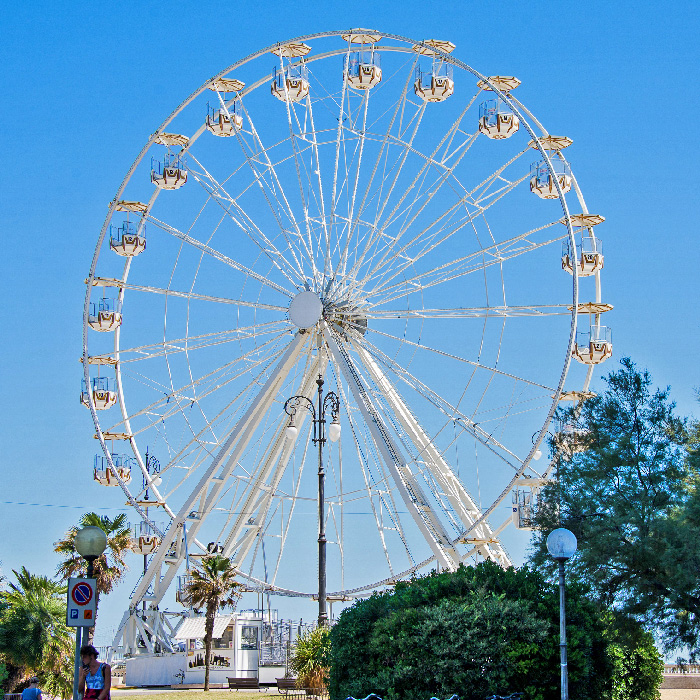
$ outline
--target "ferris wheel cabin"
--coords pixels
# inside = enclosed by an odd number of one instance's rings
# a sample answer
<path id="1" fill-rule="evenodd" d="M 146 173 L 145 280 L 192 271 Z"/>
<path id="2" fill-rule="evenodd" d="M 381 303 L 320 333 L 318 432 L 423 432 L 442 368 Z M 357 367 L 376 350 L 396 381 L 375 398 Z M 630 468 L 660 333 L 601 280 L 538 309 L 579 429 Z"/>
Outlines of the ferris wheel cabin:
<path id="1" fill-rule="evenodd" d="M 572 185 L 572 179 L 570 166 L 564 161 L 553 159 L 552 164 L 555 175 L 553 178 L 545 161 L 540 161 L 532 164 L 531 169 L 530 190 L 542 199 L 557 199 L 559 196 L 555 182 L 558 182 L 563 193 L 570 192 Z"/>
<path id="2" fill-rule="evenodd" d="M 589 330 L 577 332 L 576 344 L 573 349 L 573 355 L 579 362 L 589 365 L 595 365 L 603 362 L 612 356 L 612 351 L 611 328 L 604 326 L 591 325 Z"/>
<path id="3" fill-rule="evenodd" d="M 603 249 L 602 241 L 601 241 L 591 234 L 588 236 L 582 236 L 580 240 L 582 242 L 576 244 L 577 271 L 579 276 L 583 277 L 590 276 L 603 269 L 604 264 Z M 574 267 L 574 252 L 572 248 L 571 242 L 567 240 L 562 244 L 562 268 L 573 275 Z"/>
<path id="4" fill-rule="evenodd" d="M 286 69 L 275 66 L 273 74 L 273 81 L 271 84 L 271 94 L 281 101 L 299 102 L 305 99 L 309 93 L 308 69 L 304 64 L 298 63 L 299 64 L 289 65 Z"/>
<path id="5" fill-rule="evenodd" d="M 94 461 L 94 468 L 93 472 L 94 480 L 105 486 L 118 486 L 119 482 L 115 475 L 113 470 L 109 468 L 108 462 L 104 455 L 96 455 Z M 123 482 L 127 484 L 131 482 L 131 478 L 132 468 L 139 468 L 135 459 L 122 454 L 111 454 L 112 463 L 116 471 Z"/>
<path id="6" fill-rule="evenodd" d="M 135 257 L 144 251 L 146 247 L 145 228 L 145 223 L 139 226 L 137 222 L 124 221 L 119 227 L 114 226 L 110 223 L 110 247 L 113 252 L 123 257 Z"/>
<path id="7" fill-rule="evenodd" d="M 434 58 L 430 67 L 426 70 L 419 65 L 416 69 L 415 75 L 414 90 L 415 94 L 426 102 L 442 102 L 451 96 L 454 92 L 453 67 L 436 58 Z"/>
<path id="8" fill-rule="evenodd" d="M 177 589 L 175 595 L 176 602 L 189 607 L 190 598 L 187 589 L 192 579 L 192 575 L 186 574 L 188 575 L 178 575 L 177 580 Z"/>
<path id="9" fill-rule="evenodd" d="M 118 299 L 105 297 L 96 302 L 90 302 L 90 310 L 88 318 L 88 323 L 91 328 L 99 332 L 108 332 L 113 331 L 122 324 L 121 304 Z"/>
<path id="10" fill-rule="evenodd" d="M 558 421 L 557 429 L 553 436 L 553 445 L 554 449 L 565 457 L 569 457 L 574 454 L 582 452 L 587 449 L 589 436 L 589 432 L 582 429 L 573 422 L 560 421 Z"/>
<path id="11" fill-rule="evenodd" d="M 117 400 L 117 395 L 114 384 L 114 380 L 107 377 L 95 377 L 90 379 L 90 385 L 89 390 L 84 379 L 81 380 L 82 388 L 80 399 L 81 403 L 87 407 L 90 407 L 90 396 L 96 410 L 105 410 L 110 408 L 116 404 Z"/>
<path id="12" fill-rule="evenodd" d="M 149 523 L 143 521 L 134 525 L 130 548 L 135 553 L 143 555 L 148 555 L 154 553 L 160 544 L 160 539 Z"/>
<path id="13" fill-rule="evenodd" d="M 512 522 L 517 529 L 524 530 L 534 530 L 535 501 L 535 496 L 531 489 L 519 488 L 513 492 L 512 518 Z"/>
<path id="14" fill-rule="evenodd" d="M 241 115 L 237 113 L 237 102 L 235 102 L 226 110 L 219 106 L 207 104 L 206 128 L 214 135 L 220 137 L 229 137 L 242 128 L 243 124 L 243 119 Z"/>
<path id="15" fill-rule="evenodd" d="M 161 189 L 170 190 L 176 190 L 183 186 L 187 181 L 188 174 L 185 161 L 177 154 L 167 153 L 161 161 L 155 158 L 151 158 L 151 182 Z"/>
<path id="16" fill-rule="evenodd" d="M 349 85 L 357 89 L 364 90 L 369 89 L 379 84 L 382 78 L 382 71 L 380 63 L 380 55 L 372 50 L 351 52 L 345 59 L 345 75 Z"/>
<path id="17" fill-rule="evenodd" d="M 507 139 L 518 131 L 520 123 L 518 117 L 512 111 L 504 101 L 499 98 L 484 101 L 480 106 L 479 131 L 491 139 Z"/>

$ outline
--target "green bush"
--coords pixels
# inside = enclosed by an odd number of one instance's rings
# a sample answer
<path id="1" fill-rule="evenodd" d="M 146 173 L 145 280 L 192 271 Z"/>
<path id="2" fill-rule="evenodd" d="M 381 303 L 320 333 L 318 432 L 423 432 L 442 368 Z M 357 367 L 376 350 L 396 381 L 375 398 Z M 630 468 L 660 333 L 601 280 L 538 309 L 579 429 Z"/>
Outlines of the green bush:
<path id="1" fill-rule="evenodd" d="M 330 631 L 328 627 L 316 627 L 305 632 L 297 639 L 290 665 L 292 672 L 296 674 L 298 687 L 325 690 L 328 682 L 329 667 L 331 662 L 330 655 Z"/>
<path id="2" fill-rule="evenodd" d="M 454 693 L 466 698 L 482 698 L 491 693 L 504 694 L 524 690 L 526 700 L 560 700 L 559 617 L 558 593 L 539 574 L 525 568 L 504 570 L 489 561 L 475 567 L 462 567 L 454 573 L 435 573 L 396 585 L 394 591 L 372 596 L 344 611 L 331 632 L 330 696 L 336 700 L 352 696 L 359 699 L 374 691 L 386 700 L 426 700 L 433 695 L 447 697 Z M 567 618 L 570 697 L 580 700 L 610 700 L 621 663 L 616 650 L 624 649 L 624 663 L 635 665 L 635 696 L 631 696 L 621 687 L 613 700 L 654 700 L 645 690 L 659 684 L 648 641 L 640 631 L 636 636 L 616 632 L 611 616 L 605 617 L 588 597 L 586 588 L 573 584 L 567 587 Z"/>

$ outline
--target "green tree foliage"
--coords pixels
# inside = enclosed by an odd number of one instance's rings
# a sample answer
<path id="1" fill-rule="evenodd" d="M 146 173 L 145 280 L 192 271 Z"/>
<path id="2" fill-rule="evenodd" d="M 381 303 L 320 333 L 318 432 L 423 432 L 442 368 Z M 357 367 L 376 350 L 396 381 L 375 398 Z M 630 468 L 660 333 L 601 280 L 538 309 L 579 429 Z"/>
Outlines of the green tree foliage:
<path id="1" fill-rule="evenodd" d="M 121 579 L 128 568 L 123 556 L 130 550 L 131 534 L 125 515 L 120 513 L 113 519 L 93 513 L 86 513 L 81 518 L 78 525 L 71 528 L 62 539 L 54 543 L 54 551 L 62 555 L 64 560 L 57 568 L 57 575 L 65 580 L 71 577 L 87 576 L 87 563 L 77 552 L 75 545 L 75 537 L 79 529 L 86 526 L 96 526 L 103 530 L 107 538 L 107 546 L 105 552 L 94 561 L 94 574 L 96 581 L 96 602 L 99 611 L 99 599 L 101 594 L 108 594 Z M 94 627 L 89 629 L 89 643 L 93 643 Z"/>
<path id="2" fill-rule="evenodd" d="M 613 666 L 613 686 L 610 700 L 660 700 L 659 688 L 663 677 L 663 660 L 655 645 L 653 636 L 639 625 L 611 613 L 605 614 L 606 626 L 605 637 L 608 642 L 608 656 Z"/>
<path id="3" fill-rule="evenodd" d="M 558 525 L 572 530 L 578 539 L 579 552 L 567 566 L 568 575 L 589 585 L 598 601 L 607 608 L 627 613 L 657 629 L 669 649 L 687 644 L 696 648 L 700 632 L 698 574 L 700 567 L 700 500 L 695 472 L 687 451 L 688 437 L 685 421 L 676 416 L 668 390 L 653 389 L 649 372 L 640 372 L 629 358 L 624 358 L 619 369 L 606 376 L 606 392 L 562 413 L 563 422 L 576 425 L 579 451 L 560 450 L 556 457 L 557 481 L 542 490 L 536 521 L 538 529 L 530 561 L 538 570 L 551 573 L 554 565 L 546 550 L 546 535 Z"/>
<path id="4" fill-rule="evenodd" d="M 204 690 L 208 692 L 213 630 L 216 613 L 220 607 L 236 604 L 237 596 L 236 591 L 241 585 L 235 581 L 235 570 L 230 560 L 220 555 L 210 555 L 203 558 L 197 568 L 192 571 L 190 580 L 185 591 L 188 603 L 193 607 L 202 607 L 206 608 L 205 633 L 205 675 Z"/>
<path id="5" fill-rule="evenodd" d="M 465 698 L 524 691 L 527 700 L 557 700 L 559 696 L 559 622 L 558 591 L 538 573 L 527 569 L 503 569 L 488 561 L 475 567 L 462 567 L 454 573 L 439 573 L 397 584 L 394 591 L 375 595 L 345 610 L 332 630 L 330 690 L 332 698 L 363 697 L 374 691 L 387 700 L 424 700 L 432 695 L 448 697 L 455 692 Z M 575 584 L 567 590 L 570 695 L 580 700 L 607 700 L 612 692 L 615 659 L 609 651 L 611 643 L 606 637 L 606 623 L 584 586 Z M 617 700 L 632 700 L 621 695 Z"/>
<path id="6" fill-rule="evenodd" d="M 66 624 L 65 586 L 46 577 L 32 575 L 24 567 L 18 572 L 14 571 L 16 582 L 10 584 L 9 590 L 0 592 L 0 653 L 11 665 L 25 673 L 35 673 L 48 680 L 55 694 L 66 698 L 65 688 L 70 688 L 72 677 L 72 635 Z"/>
<path id="7" fill-rule="evenodd" d="M 297 677 L 297 685 L 301 688 L 311 688 L 321 691 L 327 688 L 331 662 L 331 652 L 330 629 L 324 625 L 307 630 L 298 637 L 290 663 L 290 668 Z"/>

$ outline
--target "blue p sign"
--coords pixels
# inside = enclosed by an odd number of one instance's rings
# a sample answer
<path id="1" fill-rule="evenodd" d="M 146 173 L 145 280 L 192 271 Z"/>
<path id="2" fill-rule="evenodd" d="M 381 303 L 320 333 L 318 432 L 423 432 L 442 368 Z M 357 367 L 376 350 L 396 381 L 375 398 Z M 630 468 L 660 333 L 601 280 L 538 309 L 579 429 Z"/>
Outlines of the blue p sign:
<path id="1" fill-rule="evenodd" d="M 70 618 L 73 619 L 78 619 L 78 610 L 76 609 L 71 609 L 70 612 Z"/>

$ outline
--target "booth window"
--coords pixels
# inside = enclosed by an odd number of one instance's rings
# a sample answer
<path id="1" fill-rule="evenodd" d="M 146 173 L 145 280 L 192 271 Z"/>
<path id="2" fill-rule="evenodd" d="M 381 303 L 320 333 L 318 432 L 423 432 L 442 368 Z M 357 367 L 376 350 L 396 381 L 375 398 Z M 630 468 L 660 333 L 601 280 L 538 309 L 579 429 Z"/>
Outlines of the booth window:
<path id="1" fill-rule="evenodd" d="M 246 650 L 257 650 L 258 646 L 258 629 L 254 626 L 242 626 L 241 635 L 241 649 Z"/>

